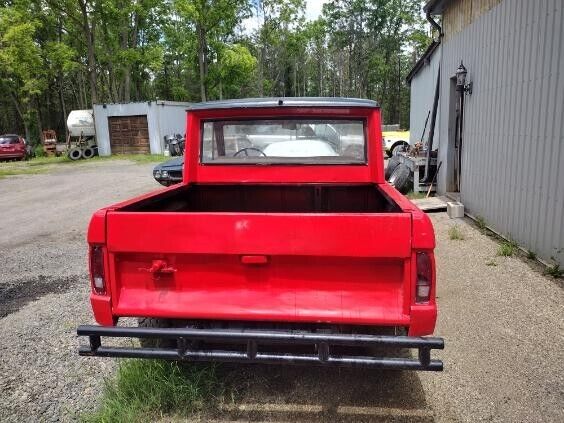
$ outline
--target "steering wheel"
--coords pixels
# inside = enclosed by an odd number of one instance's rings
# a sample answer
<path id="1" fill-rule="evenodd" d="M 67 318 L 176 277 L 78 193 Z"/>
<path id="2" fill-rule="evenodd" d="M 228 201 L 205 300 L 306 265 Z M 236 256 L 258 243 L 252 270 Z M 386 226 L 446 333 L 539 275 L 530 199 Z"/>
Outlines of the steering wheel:
<path id="1" fill-rule="evenodd" d="M 233 157 L 237 157 L 240 154 L 244 152 L 245 153 L 245 157 L 249 157 L 248 151 L 250 150 L 254 151 L 258 151 L 262 156 L 267 157 L 267 156 L 263 151 L 258 148 L 254 147 L 245 147 L 236 152 L 233 156 Z"/>

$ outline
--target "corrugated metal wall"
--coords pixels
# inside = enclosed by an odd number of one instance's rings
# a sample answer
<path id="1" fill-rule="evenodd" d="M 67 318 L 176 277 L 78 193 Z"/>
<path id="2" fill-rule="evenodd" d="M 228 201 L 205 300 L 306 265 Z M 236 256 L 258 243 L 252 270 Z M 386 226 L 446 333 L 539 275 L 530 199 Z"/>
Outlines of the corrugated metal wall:
<path id="1" fill-rule="evenodd" d="M 97 144 L 100 156 L 112 155 L 110 140 L 108 122 L 108 118 L 114 116 L 139 116 L 146 115 L 147 117 L 151 154 L 162 154 L 164 147 L 164 136 L 178 133 L 184 135 L 186 124 L 186 110 L 190 103 L 166 101 L 159 101 L 155 102 L 142 102 L 118 104 L 110 104 L 104 105 L 98 104 L 94 105 L 94 112 Z"/>
<path id="2" fill-rule="evenodd" d="M 445 192 L 453 168 L 448 162 L 449 125 L 448 109 L 451 78 L 462 59 L 468 71 L 468 77 L 473 83 L 473 94 L 466 97 L 464 112 L 463 152 L 461 198 L 469 213 L 482 216 L 496 230 L 547 260 L 553 257 L 564 266 L 564 2 L 560 0 L 504 0 L 475 20 L 461 31 L 445 40 L 442 45 L 441 83 L 441 102 L 443 106 L 440 122 L 440 159 L 444 161 L 439 180 L 439 188 Z"/>
<path id="3" fill-rule="evenodd" d="M 433 102 L 435 91 L 437 74 L 440 58 L 440 44 L 432 55 L 429 62 L 425 64 L 413 77 L 410 83 L 410 103 L 415 106 L 410 108 L 410 145 L 420 141 L 425 126 L 425 122 L 428 112 L 432 110 Z M 423 139 L 427 142 L 431 116 L 429 118 Z"/>

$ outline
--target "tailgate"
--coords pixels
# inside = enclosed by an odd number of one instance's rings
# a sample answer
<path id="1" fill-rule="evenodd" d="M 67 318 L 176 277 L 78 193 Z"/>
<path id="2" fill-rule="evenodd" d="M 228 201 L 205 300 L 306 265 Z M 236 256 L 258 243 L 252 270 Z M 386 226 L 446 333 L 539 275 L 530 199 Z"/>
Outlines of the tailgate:
<path id="1" fill-rule="evenodd" d="M 158 213 L 109 211 L 107 217 L 107 243 L 110 260 L 110 279 L 114 314 L 120 316 L 134 316 L 200 319 L 300 321 L 363 324 L 402 325 L 408 323 L 411 246 L 411 215 L 406 213 L 350 214 L 226 213 Z M 152 273 L 147 270 L 158 260 L 165 263 L 169 273 Z"/>

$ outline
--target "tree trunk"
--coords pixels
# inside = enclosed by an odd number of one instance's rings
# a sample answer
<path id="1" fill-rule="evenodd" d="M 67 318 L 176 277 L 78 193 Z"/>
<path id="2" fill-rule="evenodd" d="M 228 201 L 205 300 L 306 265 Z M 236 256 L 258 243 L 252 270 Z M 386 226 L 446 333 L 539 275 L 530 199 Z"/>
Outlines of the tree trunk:
<path id="1" fill-rule="evenodd" d="M 94 41 L 95 22 L 93 19 L 91 24 L 89 23 L 87 7 L 87 0 L 78 0 L 79 5 L 82 15 L 82 25 L 84 33 L 86 37 L 87 50 L 89 73 L 89 77 L 91 97 L 91 101 L 92 105 L 97 103 L 98 99 L 96 85 L 96 63 Z"/>
<path id="2" fill-rule="evenodd" d="M 8 89 L 9 94 L 14 106 L 17 113 L 24 126 L 25 138 L 27 142 L 30 142 L 30 132 L 29 123 L 27 119 L 24 115 L 24 111 L 22 110 L 21 106 L 12 90 Z"/>
<path id="3" fill-rule="evenodd" d="M 64 83 L 64 79 L 62 73 L 63 72 L 59 72 L 58 80 L 58 84 L 59 88 L 58 90 L 62 116 L 62 123 L 64 128 L 65 134 L 65 140 L 69 139 L 68 138 L 68 130 L 66 122 L 66 105 L 64 97 L 64 93 L 63 89 Z"/>
<path id="4" fill-rule="evenodd" d="M 264 46 L 260 45 L 262 46 L 259 49 L 259 56 L 258 60 L 259 64 L 258 69 L 258 93 L 259 97 L 263 97 L 264 93 L 263 70 L 264 65 L 263 61 L 264 55 Z"/>
<path id="5" fill-rule="evenodd" d="M 207 101 L 206 88 L 206 80 L 207 74 L 206 63 L 207 65 L 206 56 L 206 41 L 205 30 L 199 22 L 197 25 L 198 49 L 199 71 L 200 79 L 201 102 Z"/>

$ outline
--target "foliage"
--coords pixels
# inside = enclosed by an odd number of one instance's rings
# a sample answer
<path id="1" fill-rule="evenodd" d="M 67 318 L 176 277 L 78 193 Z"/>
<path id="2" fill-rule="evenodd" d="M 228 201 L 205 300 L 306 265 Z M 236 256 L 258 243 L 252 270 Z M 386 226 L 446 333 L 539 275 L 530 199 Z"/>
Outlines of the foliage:
<path id="1" fill-rule="evenodd" d="M 34 148 L 34 153 L 35 157 L 43 157 L 46 155 L 42 144 L 37 144 Z"/>
<path id="2" fill-rule="evenodd" d="M 558 264 L 554 264 L 554 265 L 547 267 L 545 271 L 545 274 L 552 277 L 556 279 L 564 277 L 564 270 L 563 268 L 562 270 Z"/>
<path id="3" fill-rule="evenodd" d="M 418 192 L 410 191 L 410 192 L 406 194 L 406 197 L 411 200 L 422 199 L 427 198 L 426 193 L 422 192 Z"/>
<path id="4" fill-rule="evenodd" d="M 487 227 L 487 223 L 485 219 L 481 216 L 477 216 L 475 220 L 476 225 L 482 232 L 486 231 Z"/>
<path id="5" fill-rule="evenodd" d="M 500 244 L 497 253 L 498 256 L 503 256 L 508 257 L 513 256 L 516 251 L 517 251 L 518 245 L 513 241 L 505 241 Z"/>
<path id="6" fill-rule="evenodd" d="M 465 238 L 464 234 L 463 233 L 458 225 L 455 225 L 450 227 L 448 232 L 449 236 L 449 239 L 454 240 L 464 240 Z"/>
<path id="7" fill-rule="evenodd" d="M 534 252 L 529 250 L 528 252 L 527 250 L 527 258 L 530 260 L 536 260 L 537 258 L 536 252 L 535 254 Z"/>
<path id="8" fill-rule="evenodd" d="M 86 422 L 135 422 L 154 421 L 164 414 L 188 415 L 191 411 L 203 407 L 207 401 L 215 392 L 217 387 L 214 367 L 207 365 L 187 364 L 157 360 L 125 360 L 120 362 L 117 374 L 113 380 L 107 380 L 100 408 L 92 414 L 83 416 Z"/>
<path id="9" fill-rule="evenodd" d="M 55 129 L 61 139 L 66 135 L 66 118 L 70 110 L 91 108 L 93 103 L 159 100 L 194 101 L 255 96 L 354 96 L 378 99 L 383 107 L 384 121 L 408 127 L 409 105 L 409 89 L 404 80 L 416 58 L 420 56 L 430 41 L 420 12 L 421 0 L 330 0 L 324 5 L 322 15 L 313 22 L 305 18 L 305 0 L 15 0 L 0 2 L 0 90 L 0 132 L 25 132 L 26 138 L 34 144 L 39 143 L 40 129 Z"/>

